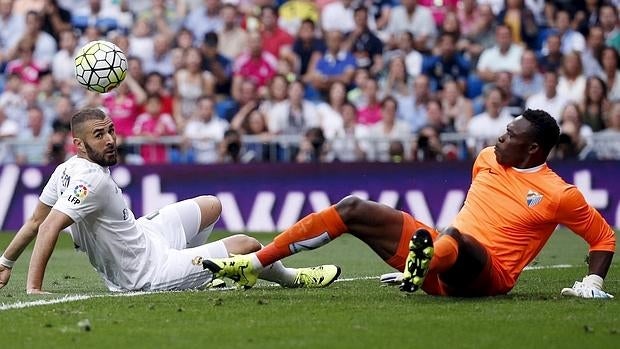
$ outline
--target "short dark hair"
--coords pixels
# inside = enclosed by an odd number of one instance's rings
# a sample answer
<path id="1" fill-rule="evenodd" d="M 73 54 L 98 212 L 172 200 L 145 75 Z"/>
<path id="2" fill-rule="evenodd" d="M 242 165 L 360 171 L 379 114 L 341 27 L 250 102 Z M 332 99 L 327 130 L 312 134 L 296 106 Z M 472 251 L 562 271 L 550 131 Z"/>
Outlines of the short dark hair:
<path id="1" fill-rule="evenodd" d="M 79 134 L 83 132 L 82 127 L 85 121 L 94 120 L 102 120 L 106 118 L 106 114 L 100 109 L 96 108 L 85 108 L 75 113 L 72 117 L 70 125 L 72 133 L 73 133 L 74 137 L 79 137 Z"/>
<path id="2" fill-rule="evenodd" d="M 203 42 L 208 46 L 215 47 L 218 45 L 218 36 L 216 32 L 211 31 L 204 34 Z"/>
<path id="3" fill-rule="evenodd" d="M 556 120 L 548 113 L 542 110 L 538 110 L 527 109 L 521 116 L 532 124 L 531 133 L 534 141 L 542 148 L 544 152 L 548 154 L 554 146 L 558 143 L 560 134 L 560 129 Z"/>

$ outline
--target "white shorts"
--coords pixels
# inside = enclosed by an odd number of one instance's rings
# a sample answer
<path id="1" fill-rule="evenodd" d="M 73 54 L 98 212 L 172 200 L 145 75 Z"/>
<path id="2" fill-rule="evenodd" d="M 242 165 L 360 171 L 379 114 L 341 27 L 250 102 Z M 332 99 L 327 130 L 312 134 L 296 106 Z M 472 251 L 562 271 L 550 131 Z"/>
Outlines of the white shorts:
<path id="1" fill-rule="evenodd" d="M 193 265 L 192 260 L 198 256 L 205 258 L 217 258 L 228 257 L 227 251 L 222 241 L 217 241 L 210 243 L 188 248 L 188 241 L 193 241 L 200 233 L 200 209 L 196 201 L 189 199 L 169 205 L 155 212 L 138 219 L 138 223 L 155 244 L 162 247 L 156 254 L 161 255 L 153 258 L 161 263 L 157 270 L 149 287 L 144 288 L 150 290 L 178 290 L 199 288 L 212 280 L 212 274 L 207 270 L 203 270 L 202 265 Z M 212 226 L 205 230 L 212 229 Z"/>

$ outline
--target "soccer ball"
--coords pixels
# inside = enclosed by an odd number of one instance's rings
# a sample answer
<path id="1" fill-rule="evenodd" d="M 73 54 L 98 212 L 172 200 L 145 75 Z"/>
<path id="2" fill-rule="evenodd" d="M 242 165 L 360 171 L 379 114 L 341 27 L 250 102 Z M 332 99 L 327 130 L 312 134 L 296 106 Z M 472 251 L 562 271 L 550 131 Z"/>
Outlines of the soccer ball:
<path id="1" fill-rule="evenodd" d="M 127 67 L 127 60 L 125 55 L 120 48 L 111 42 L 99 40 L 90 42 L 83 46 L 79 51 L 74 60 L 75 64 L 75 72 L 77 81 L 88 90 L 103 93 L 108 92 L 116 87 L 122 82 L 126 75 Z"/>

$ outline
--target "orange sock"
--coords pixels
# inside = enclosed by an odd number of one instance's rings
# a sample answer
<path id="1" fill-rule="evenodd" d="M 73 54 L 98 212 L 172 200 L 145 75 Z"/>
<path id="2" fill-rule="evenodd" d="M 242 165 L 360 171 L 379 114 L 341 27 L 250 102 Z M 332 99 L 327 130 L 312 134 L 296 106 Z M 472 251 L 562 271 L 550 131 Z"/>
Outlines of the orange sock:
<path id="1" fill-rule="evenodd" d="M 346 232 L 347 228 L 334 206 L 330 207 L 322 211 L 308 215 L 280 234 L 269 244 L 257 252 L 256 256 L 263 266 L 269 265 L 276 261 L 303 250 L 308 250 L 317 248 L 331 241 Z"/>
<path id="2" fill-rule="evenodd" d="M 433 257 L 431 261 L 430 270 L 437 273 L 441 273 L 446 271 L 452 267 L 456 261 L 458 254 L 458 244 L 456 240 L 452 237 L 448 235 L 442 235 L 434 241 L 434 253 Z"/>

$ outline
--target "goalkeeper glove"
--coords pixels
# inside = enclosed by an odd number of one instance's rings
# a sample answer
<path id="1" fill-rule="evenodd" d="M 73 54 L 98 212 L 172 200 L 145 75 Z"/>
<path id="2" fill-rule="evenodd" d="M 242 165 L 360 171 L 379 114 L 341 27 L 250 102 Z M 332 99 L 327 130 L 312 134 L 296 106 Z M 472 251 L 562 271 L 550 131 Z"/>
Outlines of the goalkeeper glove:
<path id="1" fill-rule="evenodd" d="M 609 299 L 614 298 L 614 296 L 602 290 L 603 280 L 599 275 L 592 274 L 583 278 L 581 282 L 577 280 L 571 288 L 563 288 L 560 295 L 567 296 L 586 298 Z"/>

